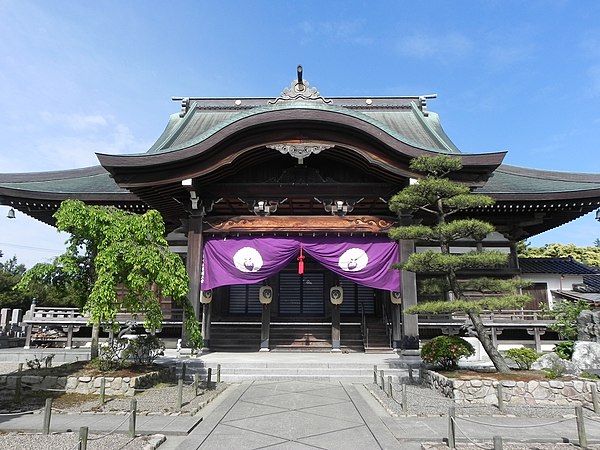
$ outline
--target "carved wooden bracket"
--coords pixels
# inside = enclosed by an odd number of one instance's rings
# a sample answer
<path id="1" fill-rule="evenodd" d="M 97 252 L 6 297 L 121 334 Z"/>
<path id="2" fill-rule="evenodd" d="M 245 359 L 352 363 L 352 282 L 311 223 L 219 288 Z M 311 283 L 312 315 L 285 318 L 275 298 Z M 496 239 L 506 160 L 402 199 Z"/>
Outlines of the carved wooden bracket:
<path id="1" fill-rule="evenodd" d="M 392 219 L 373 216 L 324 216 L 268 216 L 264 217 L 252 216 L 217 217 L 206 217 L 204 231 L 208 233 L 287 233 L 352 233 L 385 233 L 397 223 Z"/>

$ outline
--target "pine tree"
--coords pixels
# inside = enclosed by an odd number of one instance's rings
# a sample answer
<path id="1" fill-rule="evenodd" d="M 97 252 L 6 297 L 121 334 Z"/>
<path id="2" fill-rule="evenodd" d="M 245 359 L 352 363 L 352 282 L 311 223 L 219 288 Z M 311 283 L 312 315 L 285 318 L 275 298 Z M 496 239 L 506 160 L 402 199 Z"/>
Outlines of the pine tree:
<path id="1" fill-rule="evenodd" d="M 409 214 L 419 211 L 426 213 L 432 218 L 431 225 L 412 225 L 393 228 L 388 235 L 395 240 L 408 239 L 438 247 L 439 251 L 430 250 L 423 253 L 413 253 L 406 262 L 396 264 L 395 268 L 420 274 L 420 293 L 437 295 L 441 300 L 422 303 L 407 309 L 407 313 L 447 314 L 461 311 L 468 315 L 475 333 L 498 372 L 509 372 L 510 368 L 489 337 L 480 314 L 484 310 L 519 309 L 529 300 L 528 296 L 518 294 L 518 289 L 527 284 L 519 280 L 484 277 L 467 279 L 461 276 L 461 271 L 476 269 L 491 270 L 507 265 L 508 255 L 497 251 L 484 250 L 481 243 L 495 229 L 490 223 L 474 219 L 454 219 L 454 215 L 461 211 L 493 204 L 493 199 L 487 196 L 472 194 L 468 186 L 449 179 L 449 174 L 460 170 L 463 166 L 459 158 L 445 155 L 420 157 L 411 160 L 410 168 L 424 175 L 418 182 L 407 187 L 390 199 L 390 209 L 396 213 Z M 468 239 L 478 244 L 476 251 L 460 254 L 452 254 L 449 249 L 452 243 L 462 239 Z M 478 292 L 479 297 L 466 299 L 465 292 Z"/>

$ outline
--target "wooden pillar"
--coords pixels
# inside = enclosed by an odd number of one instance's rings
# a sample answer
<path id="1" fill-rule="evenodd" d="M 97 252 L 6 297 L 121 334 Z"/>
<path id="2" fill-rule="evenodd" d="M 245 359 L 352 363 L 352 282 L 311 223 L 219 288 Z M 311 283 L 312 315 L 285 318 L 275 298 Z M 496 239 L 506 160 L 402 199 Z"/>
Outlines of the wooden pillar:
<path id="1" fill-rule="evenodd" d="M 529 335 L 533 335 L 534 337 L 535 350 L 537 353 L 541 353 L 542 349 L 541 348 L 541 335 L 545 334 L 545 330 L 539 328 L 539 327 L 536 327 L 532 328 L 528 328 L 527 331 Z"/>
<path id="2" fill-rule="evenodd" d="M 200 287 L 202 264 L 202 249 L 203 245 L 202 228 L 203 216 L 193 216 L 188 220 L 187 251 L 187 270 L 190 282 L 189 287 L 189 299 L 192 305 L 197 320 L 200 320 Z"/>
<path id="3" fill-rule="evenodd" d="M 490 330 L 492 343 L 494 347 L 494 348 L 498 349 L 498 339 L 497 337 L 503 332 L 503 328 L 497 328 L 499 327 L 492 326 Z"/>
<path id="4" fill-rule="evenodd" d="M 67 340 L 66 344 L 65 349 L 71 349 L 72 347 L 73 335 L 74 327 L 72 324 L 67 326 Z"/>
<path id="5" fill-rule="evenodd" d="M 211 318 L 212 302 L 210 303 L 202 303 L 202 325 L 203 347 L 203 351 L 210 350 L 210 332 Z"/>
<path id="6" fill-rule="evenodd" d="M 395 350 L 400 350 L 402 343 L 402 315 L 401 304 L 392 304 L 392 345 Z"/>
<path id="7" fill-rule="evenodd" d="M 413 272 L 403 271 L 401 273 L 402 310 L 402 335 L 400 347 L 407 354 L 419 352 L 419 340 L 418 315 L 404 313 L 407 308 L 417 304 L 417 297 L 416 274 Z M 400 261 L 404 263 L 415 250 L 414 240 L 399 240 L 400 252 Z"/>
<path id="8" fill-rule="evenodd" d="M 264 352 L 269 351 L 270 327 L 270 304 L 262 304 L 262 312 L 261 335 L 261 343 L 259 351 Z"/>
<path id="9" fill-rule="evenodd" d="M 341 327 L 340 321 L 340 305 L 332 304 L 332 352 L 341 352 L 341 336 L 340 325 Z"/>
<path id="10" fill-rule="evenodd" d="M 191 216 L 188 221 L 187 244 L 187 251 L 186 268 L 189 279 L 189 293 L 188 297 L 194 312 L 196 320 L 200 321 L 200 316 L 201 312 L 200 301 L 201 292 L 200 288 L 202 265 L 202 254 L 203 240 L 202 231 L 203 215 Z M 187 338 L 185 333 L 185 329 L 182 324 L 182 342 L 187 346 Z M 206 339 L 204 332 L 204 318 L 202 318 L 202 328 L 203 338 Z"/>

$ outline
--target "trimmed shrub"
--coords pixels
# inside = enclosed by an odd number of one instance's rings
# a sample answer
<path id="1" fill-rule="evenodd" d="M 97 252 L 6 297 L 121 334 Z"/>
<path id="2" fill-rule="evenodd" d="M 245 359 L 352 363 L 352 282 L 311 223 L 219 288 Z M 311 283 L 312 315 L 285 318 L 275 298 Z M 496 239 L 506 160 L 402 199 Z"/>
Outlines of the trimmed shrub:
<path id="1" fill-rule="evenodd" d="M 443 336 L 434 337 L 422 347 L 421 354 L 422 359 L 428 363 L 441 366 L 444 369 L 455 369 L 458 365 L 458 360 L 462 357 L 467 357 L 473 355 L 475 351 L 472 345 L 465 340 L 457 336 Z"/>
<path id="2" fill-rule="evenodd" d="M 575 341 L 562 341 L 555 345 L 553 351 L 562 359 L 567 360 L 571 360 L 574 352 L 575 346 Z"/>
<path id="3" fill-rule="evenodd" d="M 505 354 L 508 358 L 514 361 L 520 369 L 525 370 L 529 370 L 531 366 L 541 355 L 536 352 L 530 348 L 514 348 L 506 351 Z"/>

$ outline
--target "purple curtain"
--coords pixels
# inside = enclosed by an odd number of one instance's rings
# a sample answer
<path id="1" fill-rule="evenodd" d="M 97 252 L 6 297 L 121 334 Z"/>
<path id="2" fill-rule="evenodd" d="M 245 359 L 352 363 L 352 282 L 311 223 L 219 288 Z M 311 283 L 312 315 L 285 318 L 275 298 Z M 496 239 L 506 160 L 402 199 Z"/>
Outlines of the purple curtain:
<path id="1" fill-rule="evenodd" d="M 280 271 L 299 256 L 300 248 L 329 270 L 358 284 L 374 288 L 388 290 L 400 290 L 400 272 L 390 268 L 392 263 L 399 261 L 398 243 L 385 238 L 333 237 L 248 237 L 243 238 L 209 239 L 204 245 L 202 290 L 207 290 L 226 285 L 239 284 L 252 284 L 264 280 Z"/>

